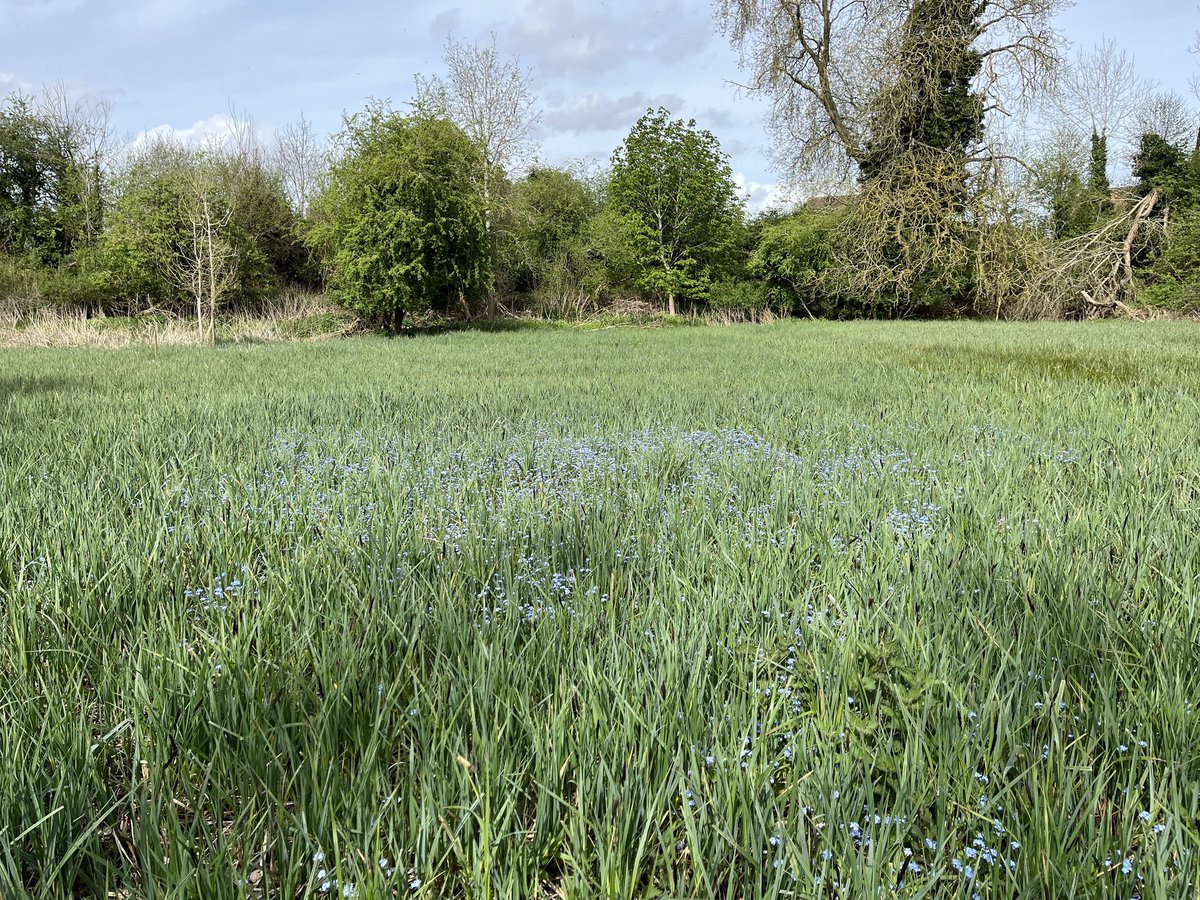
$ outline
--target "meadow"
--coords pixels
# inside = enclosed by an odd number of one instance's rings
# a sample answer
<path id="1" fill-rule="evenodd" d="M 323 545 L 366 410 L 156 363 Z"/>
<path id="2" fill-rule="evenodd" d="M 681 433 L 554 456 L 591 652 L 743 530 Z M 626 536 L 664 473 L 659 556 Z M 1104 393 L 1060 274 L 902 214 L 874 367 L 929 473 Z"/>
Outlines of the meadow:
<path id="1" fill-rule="evenodd" d="M 47 898 L 827 898 L 1195 898 L 1200 882 L 1200 332 L 1195 323 L 1069 325 L 784 323 L 771 326 L 525 330 L 285 345 L 0 351 L 0 896 Z"/>

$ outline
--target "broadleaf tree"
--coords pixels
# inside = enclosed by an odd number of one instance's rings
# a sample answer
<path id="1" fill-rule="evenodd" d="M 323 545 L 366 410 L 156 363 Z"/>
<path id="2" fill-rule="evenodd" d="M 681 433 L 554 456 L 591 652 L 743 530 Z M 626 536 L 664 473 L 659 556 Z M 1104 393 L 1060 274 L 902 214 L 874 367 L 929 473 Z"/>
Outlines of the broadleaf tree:
<path id="1" fill-rule="evenodd" d="M 744 212 L 726 155 L 711 132 L 698 128 L 694 120 L 671 119 L 667 109 L 649 110 L 640 118 L 613 157 L 608 193 L 609 220 L 626 244 L 637 288 L 664 301 L 670 314 L 676 314 L 678 299 L 702 299 L 713 279 L 721 276 L 729 263 L 744 224 Z"/>
<path id="2" fill-rule="evenodd" d="M 326 256 L 333 292 L 342 304 L 364 314 L 389 321 L 395 330 L 401 330 L 406 314 L 473 303 L 487 286 L 489 260 L 483 203 L 474 174 L 480 164 L 478 148 L 451 120 L 425 114 L 403 116 L 380 103 L 348 118 L 338 140 L 340 157 L 331 169 L 326 190 L 319 199 L 308 238 Z"/>

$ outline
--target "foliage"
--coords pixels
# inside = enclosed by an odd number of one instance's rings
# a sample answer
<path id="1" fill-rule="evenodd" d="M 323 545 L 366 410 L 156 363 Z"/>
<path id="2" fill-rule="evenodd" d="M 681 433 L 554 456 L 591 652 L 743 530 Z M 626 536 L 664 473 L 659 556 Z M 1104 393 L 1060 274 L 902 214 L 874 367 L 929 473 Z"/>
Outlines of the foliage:
<path id="1" fill-rule="evenodd" d="M 470 139 L 451 121 L 420 114 L 404 117 L 377 103 L 348 118 L 339 139 L 341 156 L 332 168 L 328 190 L 319 198 L 317 218 L 310 232 L 310 241 L 326 255 L 335 296 L 347 307 L 370 316 L 389 318 L 397 328 L 407 313 L 472 304 L 485 290 L 489 277 L 489 252 L 483 202 L 475 177 L 482 160 Z"/>
<path id="2" fill-rule="evenodd" d="M 1163 244 L 1150 266 L 1141 273 L 1142 286 L 1139 292 L 1139 299 L 1149 305 L 1170 308 L 1191 313 L 1200 312 L 1200 208 L 1190 207 L 1174 216 L 1167 227 Z"/>
<path id="3" fill-rule="evenodd" d="M 715 283 L 710 287 L 707 304 L 709 309 L 720 312 L 752 315 L 765 311 L 770 305 L 770 296 L 765 285 L 761 282 L 747 279 L 735 279 L 729 278 Z"/>
<path id="4" fill-rule="evenodd" d="M 804 315 L 836 315 L 852 312 L 838 304 L 839 293 L 830 276 L 835 256 L 837 235 L 844 217 L 838 210 L 812 210 L 801 208 L 790 215 L 762 224 L 758 230 L 758 238 L 750 256 L 748 265 L 750 273 L 762 280 L 771 304 L 777 308 Z"/>
<path id="5" fill-rule="evenodd" d="M 1189 172 L 1187 153 L 1155 133 L 1146 133 L 1140 137 L 1133 163 L 1132 175 L 1138 180 L 1139 192 L 1144 196 L 1156 190 L 1168 200 L 1190 195 L 1188 176 Z"/>
<path id="6" fill-rule="evenodd" d="M 743 227 L 743 213 L 726 155 L 711 132 L 697 128 L 695 121 L 671 120 L 667 111 L 661 108 L 642 115 L 613 157 L 607 200 L 613 215 L 606 220 L 615 243 L 623 243 L 626 249 L 621 256 L 630 262 L 635 285 L 642 291 L 665 301 L 670 312 L 674 314 L 676 299 L 703 300 L 713 279 L 726 273 Z"/>
<path id="7" fill-rule="evenodd" d="M 870 169 L 913 143 L 945 149 L 968 131 L 982 109 L 1010 109 L 1039 92 L 1058 64 L 1059 37 L 1051 23 L 1065 0 L 1015 0 L 1001 4 L 992 0 L 819 0 L 715 0 L 718 17 L 740 52 L 749 77 L 749 87 L 768 101 L 768 118 L 778 160 L 791 179 L 807 185 L 845 184 L 866 165 Z M 986 77 L 980 80 L 983 107 L 978 106 L 969 83 L 981 60 L 986 60 Z M 911 113 L 928 108 L 931 97 L 941 97 L 939 115 L 925 121 Z M 930 143 L 911 140 L 922 132 Z"/>
<path id="8" fill-rule="evenodd" d="M 63 126 L 37 107 L 31 98 L 13 93 L 0 104 L 0 253 L 34 256 L 44 263 L 55 263 L 80 244 L 83 236 L 81 197 L 87 179 L 94 177 L 95 173 L 80 170 L 75 164 L 69 134 Z"/>
<path id="9" fill-rule="evenodd" d="M 143 302 L 175 309 L 194 300 L 176 277 L 192 249 L 196 193 L 198 189 L 209 206 L 209 218 L 220 225 L 220 241 L 228 247 L 233 268 L 228 300 L 243 305 L 258 303 L 286 284 L 312 284 L 317 274 L 300 239 L 297 213 L 290 207 L 281 178 L 262 160 L 219 147 L 198 151 L 171 141 L 156 141 L 140 149 L 117 181 L 115 199 L 97 250 L 95 266 L 103 270 L 113 295 L 136 307 Z"/>
<path id="10" fill-rule="evenodd" d="M 983 29 L 983 12 L 978 0 L 916 0 L 907 18 L 897 50 L 897 79 L 876 95 L 871 125 L 859 167 L 863 182 L 886 183 L 897 176 L 906 181 L 912 171 L 910 153 L 941 153 L 956 159 L 960 167 L 957 183 L 943 177 L 936 183 L 946 191 L 945 203 L 960 209 L 966 200 L 967 154 L 982 139 L 985 99 L 975 85 L 983 65 L 983 57 L 975 45 Z"/>
<path id="11" fill-rule="evenodd" d="M 565 170 L 535 166 L 527 176 L 514 183 L 510 201 L 511 219 L 507 231 L 511 238 L 504 260 L 505 279 L 513 290 L 533 296 L 539 307 L 546 309 L 591 293 L 588 287 L 597 264 L 588 241 L 589 226 L 599 211 L 600 203 L 594 190 L 578 176 Z"/>
<path id="12" fill-rule="evenodd" d="M 1098 217 L 1102 217 L 1112 212 L 1111 186 L 1108 176 L 1108 140 L 1107 135 L 1102 135 L 1093 131 L 1091 138 L 1091 150 L 1089 162 L 1088 188 L 1095 197 L 1098 208 Z"/>

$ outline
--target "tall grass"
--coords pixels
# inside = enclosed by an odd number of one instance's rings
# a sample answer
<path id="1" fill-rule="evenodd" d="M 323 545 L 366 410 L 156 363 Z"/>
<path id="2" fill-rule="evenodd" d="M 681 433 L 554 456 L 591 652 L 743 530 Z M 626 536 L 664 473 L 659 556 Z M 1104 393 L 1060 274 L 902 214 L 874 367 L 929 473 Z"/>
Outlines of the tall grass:
<path id="1" fill-rule="evenodd" d="M 1198 883 L 1200 483 L 1198 332 L 1189 326 L 796 325 L 762 328 L 512 332 L 283 346 L 3 352 L 0 365 L 0 896 L 69 897 L 1195 897 Z"/>

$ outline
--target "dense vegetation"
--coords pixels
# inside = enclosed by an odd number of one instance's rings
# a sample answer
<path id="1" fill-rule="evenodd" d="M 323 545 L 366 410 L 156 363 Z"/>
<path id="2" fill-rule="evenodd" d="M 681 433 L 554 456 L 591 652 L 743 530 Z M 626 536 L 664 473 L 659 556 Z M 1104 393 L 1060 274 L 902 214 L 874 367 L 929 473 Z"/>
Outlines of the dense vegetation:
<path id="1" fill-rule="evenodd" d="M 254 309 L 283 292 L 324 293 L 371 321 L 397 328 L 413 313 L 495 318 L 500 309 L 574 317 L 632 300 L 670 313 L 708 311 L 750 319 L 764 312 L 821 317 L 1080 318 L 1141 310 L 1200 311 L 1200 120 L 1188 101 L 1145 82 L 1112 42 L 1068 60 L 1052 24 L 1061 0 L 905 0 L 769 3 L 758 0 L 717 0 L 718 19 L 745 56 L 751 88 L 771 99 L 770 124 L 781 169 L 809 195 L 805 203 L 748 217 L 725 154 L 713 133 L 658 108 L 634 122 L 606 168 L 555 168 L 539 163 L 533 138 L 538 114 L 528 75 L 491 46 L 447 44 L 447 78 L 419 78 L 404 111 L 378 101 L 346 117 L 343 131 L 326 143 L 302 120 L 264 144 L 249 121 L 236 121 L 231 138 L 198 148 L 159 138 L 116 149 L 101 105 L 72 102 L 61 87 L 35 97 L 13 94 L 0 104 L 0 304 L 17 321 L 42 306 L 121 315 L 160 311 L 193 315 L 212 336 L 221 311 Z"/>
<path id="2" fill-rule="evenodd" d="M 16 897 L 876 897 L 1195 897 L 1200 871 L 1200 650 L 1196 413 L 1200 368 L 1190 325 L 795 324 L 766 327 L 471 333 L 408 340 L 164 350 L 7 352 L 0 382 L 0 610 L 0 895 Z"/>

